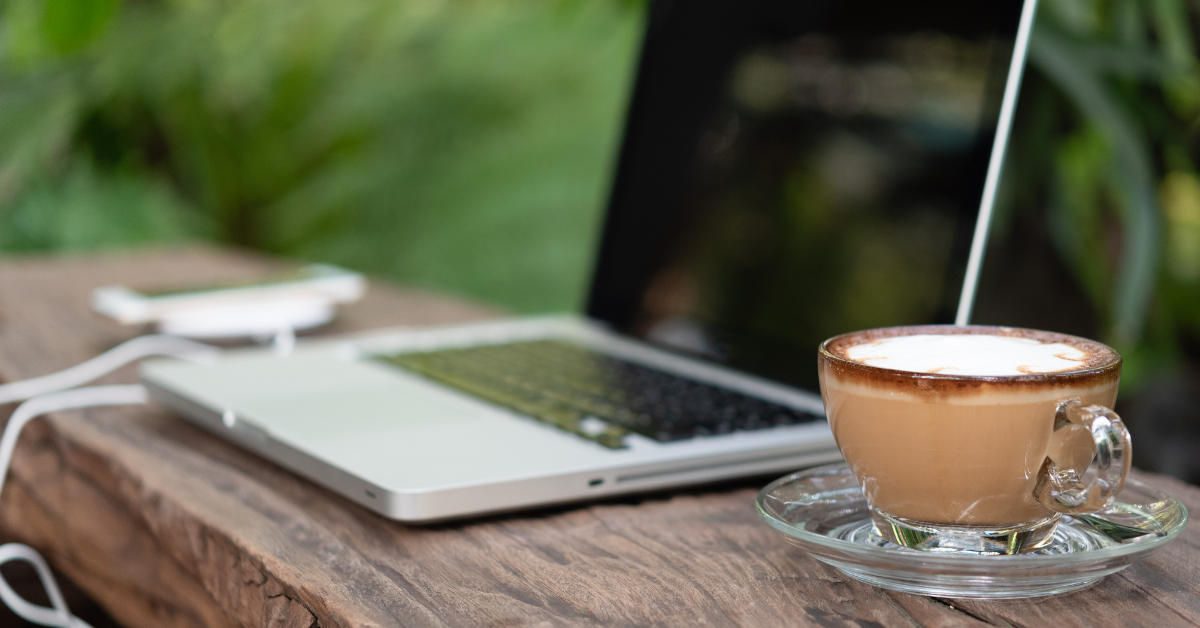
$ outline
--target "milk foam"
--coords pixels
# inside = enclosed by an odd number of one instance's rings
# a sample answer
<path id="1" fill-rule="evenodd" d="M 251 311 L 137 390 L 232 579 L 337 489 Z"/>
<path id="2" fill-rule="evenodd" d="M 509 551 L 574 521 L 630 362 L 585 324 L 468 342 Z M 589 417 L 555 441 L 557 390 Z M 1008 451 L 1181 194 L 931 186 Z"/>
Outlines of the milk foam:
<path id="1" fill-rule="evenodd" d="M 1083 351 L 1065 343 L 1044 343 L 1029 338 L 980 334 L 954 334 L 950 335 L 917 335 L 889 337 L 854 346 L 846 350 L 846 358 L 868 365 L 911 372 L 956 375 L 995 376 L 1022 375 L 1065 371 L 1082 368 L 1088 355 Z"/>

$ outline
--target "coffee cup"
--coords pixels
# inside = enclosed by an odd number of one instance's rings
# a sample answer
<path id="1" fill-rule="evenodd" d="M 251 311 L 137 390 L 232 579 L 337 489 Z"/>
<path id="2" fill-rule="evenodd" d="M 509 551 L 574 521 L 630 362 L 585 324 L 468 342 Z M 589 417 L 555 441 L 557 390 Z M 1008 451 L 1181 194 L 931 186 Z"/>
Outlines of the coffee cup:
<path id="1" fill-rule="evenodd" d="M 826 340 L 819 348 L 820 387 L 830 424 L 839 448 L 863 490 L 878 536 L 904 547 L 937 551 L 1010 554 L 1035 550 L 1051 540 L 1061 515 L 1095 512 L 1108 506 L 1123 484 L 1131 464 L 1130 436 L 1113 410 L 1122 365 L 1119 353 L 1101 343 L 1065 334 L 1004 327 L 946 325 L 883 328 L 845 334 Z"/>

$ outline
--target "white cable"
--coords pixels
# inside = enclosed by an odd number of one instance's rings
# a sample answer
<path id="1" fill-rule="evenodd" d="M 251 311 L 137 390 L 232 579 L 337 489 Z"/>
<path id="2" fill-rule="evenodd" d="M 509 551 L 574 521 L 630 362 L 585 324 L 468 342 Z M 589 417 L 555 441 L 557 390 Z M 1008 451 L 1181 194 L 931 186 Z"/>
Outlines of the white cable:
<path id="1" fill-rule="evenodd" d="M 0 492 L 9 469 L 9 464 L 21 429 L 32 419 L 47 413 L 68 409 L 97 406 L 139 404 L 145 403 L 147 398 L 146 390 L 142 385 L 124 385 L 100 386 L 76 389 L 42 395 L 29 400 L 19 406 L 10 417 L 0 439 Z"/>
<path id="2" fill-rule="evenodd" d="M 33 565 L 51 601 L 52 607 L 46 607 L 30 603 L 15 592 L 4 578 L 0 574 L 0 598 L 15 614 L 32 623 L 61 628 L 92 628 L 86 622 L 70 614 L 65 602 L 53 576 L 44 560 L 33 548 L 19 543 L 8 543 L 0 546 L 0 564 L 18 560 L 23 560 Z"/>
<path id="3" fill-rule="evenodd" d="M 1030 37 L 1038 4 L 1037 0 L 1026 0 L 1020 20 L 999 117 L 992 151 L 986 176 L 984 189 L 955 320 L 956 325 L 967 325 L 973 309 L 1002 169 L 1009 139 L 1027 57 Z"/>
<path id="4" fill-rule="evenodd" d="M 21 381 L 0 385 L 0 404 L 24 401 L 11 415 L 0 437 L 0 492 L 7 476 L 20 432 L 31 420 L 46 413 L 75 408 L 118 405 L 141 404 L 147 402 L 147 391 L 142 385 L 122 385 L 75 388 L 98 378 L 139 359 L 152 356 L 172 356 L 200 362 L 211 362 L 219 353 L 218 348 L 177 337 L 162 335 L 149 335 L 135 338 L 78 365 L 52 374 Z M 59 628 L 91 628 L 89 624 L 71 614 L 54 577 L 45 560 L 31 547 L 18 543 L 0 544 L 0 565 L 14 561 L 25 561 L 33 566 L 51 602 L 51 608 L 31 603 L 19 596 L 0 572 L 0 600 L 17 615 L 32 623 Z"/>
<path id="5" fill-rule="evenodd" d="M 289 357 L 295 348 L 296 340 L 296 331 L 294 327 L 285 324 L 279 326 L 273 331 L 266 333 L 255 334 L 252 338 L 255 342 L 263 344 L 269 344 L 272 348 L 275 355 L 279 357 Z"/>
<path id="6" fill-rule="evenodd" d="M 53 374 L 0 385 L 0 404 L 26 400 L 42 394 L 81 386 L 138 359 L 153 356 L 172 356 L 202 362 L 214 360 L 219 352 L 217 348 L 182 338 L 164 335 L 146 335 L 128 341 L 87 361 Z"/>
<path id="7" fill-rule="evenodd" d="M 24 402 L 12 413 L 0 439 L 0 492 L 3 487 L 20 432 L 31 420 L 47 413 L 69 409 L 103 406 L 141 404 L 147 402 L 147 391 L 142 385 L 114 385 L 83 388 L 45 394 Z M 46 607 L 30 603 L 15 592 L 4 577 L 0 573 L 0 598 L 13 612 L 32 623 L 59 628 L 91 628 L 86 622 L 70 614 L 52 573 L 43 558 L 31 547 L 18 543 L 0 544 L 0 564 L 17 560 L 23 560 L 33 565 L 53 607 Z"/>
<path id="8" fill-rule="evenodd" d="M 294 350 L 296 341 L 294 329 L 291 326 L 285 325 L 278 330 L 273 339 L 272 345 L 275 354 L 280 357 L 289 357 Z"/>

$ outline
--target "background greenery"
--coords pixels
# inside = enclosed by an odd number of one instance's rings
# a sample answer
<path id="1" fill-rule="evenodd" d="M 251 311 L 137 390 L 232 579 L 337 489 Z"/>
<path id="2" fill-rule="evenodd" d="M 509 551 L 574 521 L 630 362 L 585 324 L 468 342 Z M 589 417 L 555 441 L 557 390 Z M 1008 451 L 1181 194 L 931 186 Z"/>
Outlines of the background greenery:
<path id="1" fill-rule="evenodd" d="M 641 11 L 636 3 L 603 0 L 3 0 L 0 53 L 0 251 L 73 250 L 195 238 L 210 239 L 297 257 L 334 262 L 395 279 L 464 293 L 522 311 L 569 309 L 580 303 L 640 29 Z"/>
<path id="2" fill-rule="evenodd" d="M 570 310 L 581 304 L 640 32 L 643 2 L 631 0 L 0 0 L 0 253 L 84 249 L 197 239 L 219 241 L 301 258 L 334 262 L 394 279 L 470 295 L 519 311 Z M 1055 295 L 1027 308 L 1060 309 L 1073 299 L 1086 306 L 1070 319 L 1089 322 L 1085 332 L 1115 345 L 1127 357 L 1122 397 L 1135 426 L 1165 416 L 1161 449 L 1182 442 L 1200 443 L 1200 274 L 1200 178 L 1197 173 L 1200 78 L 1195 37 L 1200 0 L 1042 0 L 1000 204 L 988 273 L 1005 273 L 1005 259 L 1041 260 L 1012 246 L 1032 230 L 1046 240 L 1046 266 L 1064 269 Z M 1200 479 L 1194 448 L 1171 473 Z"/>
<path id="3" fill-rule="evenodd" d="M 1016 212 L 1038 213 L 1058 255 L 1096 311 L 1098 336 L 1121 349 L 1127 359 L 1125 383 L 1136 390 L 1154 371 L 1153 365 L 1173 362 L 1179 358 L 1177 331 L 1200 339 L 1200 181 L 1196 175 L 1197 123 L 1200 119 L 1200 87 L 1194 33 L 1197 4 L 1182 0 L 1043 0 L 1031 43 L 1030 64 L 1005 177 L 1006 197 L 996 219 L 994 238 L 1004 239 Z"/>
<path id="4" fill-rule="evenodd" d="M 1039 271 L 1055 279 L 1023 305 L 1026 312 L 1045 309 L 1047 321 L 1059 310 L 1062 324 L 1118 347 L 1125 359 L 1119 409 L 1137 440 L 1135 464 L 1200 482 L 1200 269 L 1200 183 L 1196 163 L 1200 152 L 1200 68 L 1197 63 L 1196 35 L 1200 4 L 1194 0 L 1042 0 L 1034 34 L 993 236 L 991 276 L 1007 273 L 1027 281 Z M 1022 257 L 1041 268 L 1016 268 Z M 1047 243 L 1045 255 L 1036 252 L 1039 239 Z M 1008 298 L 1017 303 L 1023 298 L 1013 289 Z"/>

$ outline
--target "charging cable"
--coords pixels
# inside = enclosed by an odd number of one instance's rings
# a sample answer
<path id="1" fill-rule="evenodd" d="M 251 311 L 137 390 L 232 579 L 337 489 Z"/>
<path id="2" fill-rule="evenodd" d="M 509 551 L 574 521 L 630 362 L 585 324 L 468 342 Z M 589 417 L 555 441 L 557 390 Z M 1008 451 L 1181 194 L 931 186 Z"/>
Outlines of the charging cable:
<path id="1" fill-rule="evenodd" d="M 147 390 L 141 385 L 114 385 L 77 388 L 138 359 L 153 356 L 172 356 L 204 363 L 214 361 L 220 352 L 217 348 L 181 338 L 162 335 L 151 335 L 135 338 L 83 363 L 50 375 L 0 385 L 0 404 L 24 401 L 11 415 L 0 438 L 0 492 L 6 478 L 20 432 L 31 420 L 45 414 L 62 410 L 104 406 L 143 404 L 148 400 Z M 46 561 L 31 547 L 18 543 L 0 544 L 0 565 L 15 561 L 25 561 L 33 566 L 51 602 L 50 607 L 33 604 L 18 595 L 0 573 L 0 598 L 15 614 L 32 623 L 59 628 L 91 628 L 89 624 L 71 614 Z"/>
<path id="2" fill-rule="evenodd" d="M 43 394 L 77 387 L 99 378 L 127 364 L 146 357 L 157 356 L 172 356 L 203 363 L 213 362 L 219 354 L 219 348 L 178 337 L 165 335 L 147 335 L 132 339 L 80 364 L 49 375 L 0 385 L 0 404 L 22 401 Z"/>
<path id="3" fill-rule="evenodd" d="M 35 418 L 51 412 L 81 408 L 145 403 L 147 398 L 146 389 L 140 385 L 118 385 L 81 388 L 38 396 L 20 405 L 11 416 L 0 439 L 0 492 L 8 472 L 18 437 L 23 427 Z M 18 543 L 0 544 L 0 565 L 11 561 L 22 560 L 32 564 L 51 602 L 52 608 L 33 604 L 18 595 L 0 573 L 0 599 L 16 614 L 33 623 L 62 628 L 91 628 L 88 624 L 70 613 L 54 578 L 43 558 L 31 547 Z"/>
<path id="4" fill-rule="evenodd" d="M 17 543 L 9 543 L 0 546 L 0 565 L 16 560 L 23 560 L 33 565 L 51 601 L 51 608 L 30 603 L 17 594 L 3 577 L 0 577 L 0 599 L 16 614 L 30 622 L 48 626 L 67 628 L 92 628 L 88 624 L 70 613 L 45 560 L 31 547 Z"/>

